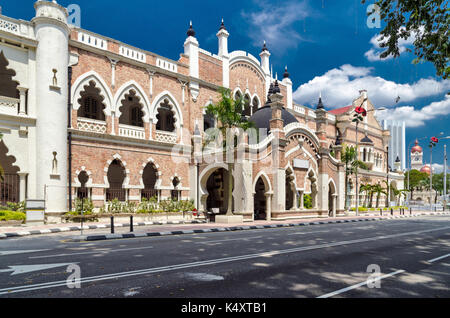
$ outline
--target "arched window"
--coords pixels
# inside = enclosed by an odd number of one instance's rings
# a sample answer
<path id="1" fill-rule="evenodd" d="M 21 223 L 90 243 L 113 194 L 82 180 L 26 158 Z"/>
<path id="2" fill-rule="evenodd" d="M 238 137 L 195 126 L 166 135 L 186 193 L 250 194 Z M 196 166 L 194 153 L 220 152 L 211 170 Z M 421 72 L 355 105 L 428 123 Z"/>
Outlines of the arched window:
<path id="1" fill-rule="evenodd" d="M 19 84 L 17 81 L 13 81 L 13 77 L 17 74 L 14 70 L 6 68 L 10 64 L 4 55 L 3 51 L 0 51 L 0 96 L 3 96 L 12 98 L 19 99 L 19 92 L 17 88 Z"/>
<path id="2" fill-rule="evenodd" d="M 259 108 L 259 102 L 257 98 L 256 97 L 253 99 L 252 108 L 252 114 L 256 113 Z"/>
<path id="3" fill-rule="evenodd" d="M 213 116 L 209 114 L 205 114 L 203 117 L 204 125 L 204 131 L 206 131 L 211 128 L 214 128 L 215 126 L 215 120 Z"/>
<path id="4" fill-rule="evenodd" d="M 140 102 L 140 98 L 136 94 L 136 90 L 135 92 L 132 88 L 122 101 L 122 105 L 120 108 L 121 115 L 119 121 L 120 124 L 135 126 L 140 127 L 144 127 L 143 118 L 144 114 L 142 110 L 142 106 Z"/>
<path id="5" fill-rule="evenodd" d="M 109 183 L 109 187 L 106 192 L 106 200 L 111 201 L 117 199 L 120 201 L 126 201 L 126 191 L 123 187 L 123 183 L 125 179 L 126 175 L 125 169 L 122 164 L 119 160 L 115 159 L 110 165 L 107 174 L 108 181 Z"/>
<path id="6" fill-rule="evenodd" d="M 174 132 L 175 130 L 175 122 L 176 120 L 174 116 L 173 109 L 172 111 L 173 108 L 172 104 L 171 106 L 168 99 L 165 99 L 160 105 L 158 109 L 156 129 L 160 131 Z"/>
<path id="7" fill-rule="evenodd" d="M 171 196 L 172 200 L 177 201 L 179 201 L 181 198 L 181 191 L 177 189 L 180 183 L 180 182 L 178 178 L 179 177 L 175 177 L 172 182 L 172 183 L 174 190 L 171 190 Z"/>
<path id="8" fill-rule="evenodd" d="M 250 117 L 251 115 L 251 107 L 250 102 L 251 104 L 250 96 L 246 94 L 244 97 L 244 104 L 243 115 L 246 116 Z"/>
<path id="9" fill-rule="evenodd" d="M 158 192 L 155 188 L 158 177 L 158 173 L 156 168 L 155 168 L 154 164 L 150 163 L 148 163 L 143 172 L 143 179 L 144 187 L 145 187 L 141 192 L 141 198 L 144 198 L 149 199 L 153 197 L 159 198 Z"/>
<path id="10" fill-rule="evenodd" d="M 83 91 L 80 93 L 81 97 L 78 101 L 80 105 L 78 112 L 78 117 L 88 118 L 91 119 L 105 121 L 105 115 L 103 111 L 105 106 L 102 102 L 104 98 L 100 94 L 100 89 L 96 88 L 96 85 L 94 81 L 90 81 L 88 85 L 85 86 Z"/>

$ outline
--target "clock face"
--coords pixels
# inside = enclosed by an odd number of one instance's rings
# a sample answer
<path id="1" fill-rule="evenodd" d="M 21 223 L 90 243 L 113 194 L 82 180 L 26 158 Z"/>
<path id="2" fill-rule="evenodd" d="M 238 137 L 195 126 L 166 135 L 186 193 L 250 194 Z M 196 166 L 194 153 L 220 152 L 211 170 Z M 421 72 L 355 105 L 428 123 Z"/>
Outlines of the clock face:
<path id="1" fill-rule="evenodd" d="M 414 161 L 415 159 L 415 161 L 419 161 L 419 157 L 415 157 Z"/>

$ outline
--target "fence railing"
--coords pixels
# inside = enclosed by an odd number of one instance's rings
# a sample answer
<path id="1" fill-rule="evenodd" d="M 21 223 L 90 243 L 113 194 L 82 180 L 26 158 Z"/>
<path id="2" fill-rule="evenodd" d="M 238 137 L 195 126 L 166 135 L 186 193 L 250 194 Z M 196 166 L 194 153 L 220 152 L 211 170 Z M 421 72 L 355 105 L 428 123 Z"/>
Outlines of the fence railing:
<path id="1" fill-rule="evenodd" d="M 115 199 L 120 200 L 118 201 L 125 202 L 126 200 L 126 189 L 106 189 L 106 201 L 112 201 Z"/>
<path id="2" fill-rule="evenodd" d="M 141 198 L 144 199 L 144 198 L 148 200 L 154 197 L 158 198 L 158 192 L 160 191 L 153 189 L 144 189 L 142 190 L 141 191 Z"/>
<path id="3" fill-rule="evenodd" d="M 0 201 L 2 205 L 6 205 L 7 202 L 20 203 L 20 179 L 19 175 L 15 174 L 5 174 L 0 180 Z"/>

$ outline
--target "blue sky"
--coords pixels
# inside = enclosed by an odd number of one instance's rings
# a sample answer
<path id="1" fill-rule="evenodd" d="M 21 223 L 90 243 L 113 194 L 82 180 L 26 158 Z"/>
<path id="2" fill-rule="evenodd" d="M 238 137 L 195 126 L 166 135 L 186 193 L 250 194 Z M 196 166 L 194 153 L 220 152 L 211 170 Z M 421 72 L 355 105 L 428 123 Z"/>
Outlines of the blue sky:
<path id="1" fill-rule="evenodd" d="M 213 0 L 166 1 L 140 0 L 118 1 L 94 0 L 59 0 L 61 5 L 78 4 L 81 8 L 81 27 L 92 31 L 176 60 L 182 51 L 188 25 L 191 19 L 201 47 L 217 54 L 217 39 L 215 35 L 223 18 L 230 34 L 229 50 L 245 50 L 258 57 L 264 39 L 272 53 L 271 62 L 274 71 L 281 77 L 287 64 L 293 82 L 295 102 L 309 106 L 314 105 L 321 91 L 327 109 L 350 105 L 353 99 L 357 97 L 359 89 L 367 89 L 370 98 L 376 107 L 386 107 L 390 110 L 379 114 L 384 118 L 405 120 L 407 124 L 407 145 L 417 137 L 438 135 L 441 131 L 449 137 L 450 101 L 444 94 L 450 90 L 450 81 L 444 82 L 435 76 L 435 71 L 431 63 L 411 65 L 414 55 L 406 52 L 398 59 L 378 60 L 377 55 L 379 49 L 376 43 L 376 36 L 381 29 L 367 27 L 366 7 L 374 1 L 362 5 L 360 0 L 318 0 L 248 1 L 230 0 L 225 2 Z M 34 16 L 33 0 L 0 0 L 4 15 L 29 20 Z M 443 164 L 443 142 L 433 152 L 433 162 Z M 423 142 L 425 161 L 429 162 L 429 150 Z M 410 47 L 411 42 L 406 41 L 402 47 Z M 397 96 L 401 98 L 399 104 L 394 103 Z"/>

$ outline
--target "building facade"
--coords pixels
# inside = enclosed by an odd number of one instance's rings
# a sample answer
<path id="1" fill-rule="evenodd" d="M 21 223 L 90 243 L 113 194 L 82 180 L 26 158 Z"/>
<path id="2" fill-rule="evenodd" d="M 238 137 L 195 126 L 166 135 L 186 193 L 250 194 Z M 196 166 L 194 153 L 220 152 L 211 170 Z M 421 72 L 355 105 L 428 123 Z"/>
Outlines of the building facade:
<path id="1" fill-rule="evenodd" d="M 256 123 L 258 129 L 267 130 L 256 139 L 248 135 L 240 145 L 242 156 L 234 165 L 233 211 L 247 219 L 284 219 L 315 215 L 324 216 L 343 213 L 345 204 L 345 167 L 340 159 L 343 145 L 354 146 L 359 139 L 359 156 L 370 168 L 359 173 L 359 184 L 376 184 L 388 180 L 399 189 L 403 189 L 403 176 L 400 171 L 387 173 L 386 154 L 390 133 L 381 126 L 371 112 L 374 108 L 365 91 L 356 96 L 352 105 L 328 112 L 319 100 L 317 110 L 295 104 L 292 97 L 292 82 L 287 71 L 279 82 L 270 71 L 270 52 L 265 42 L 258 58 L 244 51 L 228 51 L 228 33 L 223 21 L 217 33 L 218 54 L 202 50 L 191 23 L 179 60 L 173 60 L 67 24 L 67 10 L 54 1 L 36 1 L 36 17 L 27 22 L 0 15 L 0 130 L 3 136 L 0 146 L 0 161 L 7 177 L 2 186 L 2 201 L 46 200 L 46 213 L 50 215 L 68 211 L 70 198 L 89 197 L 98 209 L 114 198 L 124 201 L 138 202 L 148 197 L 183 199 L 192 199 L 201 211 L 215 209 L 226 211 L 226 183 L 229 177 L 226 156 L 219 148 L 204 147 L 204 132 L 218 124 L 204 112 L 206 106 L 219 100 L 221 87 L 229 88 L 234 98 L 243 98 L 246 104 L 242 115 Z M 370 112 L 356 136 L 355 126 L 351 121 L 355 107 L 365 107 Z M 355 203 L 355 180 L 352 174 L 349 184 L 349 193 Z M 304 208 L 304 195 L 312 197 L 312 209 Z"/>

